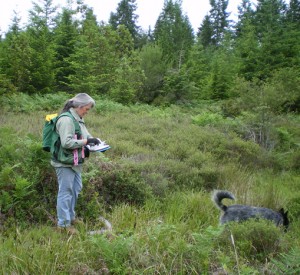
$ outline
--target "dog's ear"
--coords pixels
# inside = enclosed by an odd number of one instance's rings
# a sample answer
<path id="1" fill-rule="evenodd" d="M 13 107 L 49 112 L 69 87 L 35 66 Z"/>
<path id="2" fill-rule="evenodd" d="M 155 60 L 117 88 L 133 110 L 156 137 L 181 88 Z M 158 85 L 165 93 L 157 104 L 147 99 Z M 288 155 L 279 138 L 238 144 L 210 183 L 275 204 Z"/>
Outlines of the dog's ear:
<path id="1" fill-rule="evenodd" d="M 285 208 L 281 208 L 279 211 L 280 214 L 284 215 L 285 214 L 284 209 Z"/>
<path id="2" fill-rule="evenodd" d="M 285 212 L 284 208 L 281 208 L 279 211 L 279 213 L 285 216 L 289 215 L 288 214 L 288 210 L 286 211 Z"/>
<path id="3" fill-rule="evenodd" d="M 284 211 L 283 207 L 281 210 L 280 208 L 280 214 L 282 215 L 283 221 L 283 225 L 285 228 L 285 230 L 286 232 L 289 226 L 290 220 L 289 222 L 288 215 L 288 211 Z"/>
<path id="4" fill-rule="evenodd" d="M 279 212 L 282 216 L 283 218 L 288 219 L 288 211 L 284 211 L 284 208 L 281 208 L 279 211 Z"/>

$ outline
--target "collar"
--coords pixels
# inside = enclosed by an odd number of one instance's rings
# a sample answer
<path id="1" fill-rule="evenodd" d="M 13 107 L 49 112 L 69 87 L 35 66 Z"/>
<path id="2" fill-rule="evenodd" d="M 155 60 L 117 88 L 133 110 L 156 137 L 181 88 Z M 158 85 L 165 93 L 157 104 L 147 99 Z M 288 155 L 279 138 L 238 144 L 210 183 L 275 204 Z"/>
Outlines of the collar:
<path id="1" fill-rule="evenodd" d="M 69 110 L 70 112 L 77 121 L 80 122 L 84 123 L 84 119 L 80 117 L 76 111 L 72 106 Z"/>

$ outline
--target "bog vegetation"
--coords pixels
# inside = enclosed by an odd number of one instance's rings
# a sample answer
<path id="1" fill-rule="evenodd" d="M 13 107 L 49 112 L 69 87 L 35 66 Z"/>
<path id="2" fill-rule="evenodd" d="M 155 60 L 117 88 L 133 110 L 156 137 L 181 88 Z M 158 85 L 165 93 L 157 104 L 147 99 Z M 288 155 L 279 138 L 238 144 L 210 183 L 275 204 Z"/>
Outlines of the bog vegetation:
<path id="1" fill-rule="evenodd" d="M 264 271 L 291 274 L 299 270 L 299 217 L 300 213 L 299 168 L 299 116 L 290 114 L 274 116 L 262 128 L 273 148 L 266 148 L 252 137 L 258 134 L 256 113 L 244 115 L 234 119 L 226 118 L 219 103 L 207 103 L 191 108 L 172 106 L 166 108 L 137 105 L 126 106 L 96 96 L 97 106 L 85 119 L 90 131 L 106 140 L 113 147 L 105 153 L 93 153 L 86 163 L 83 175 L 84 190 L 79 199 L 78 215 L 84 219 L 84 224 L 79 226 L 80 235 L 69 237 L 55 231 L 55 213 L 57 185 L 55 173 L 49 163 L 49 154 L 43 151 L 41 145 L 41 132 L 45 115 L 53 111 L 58 111 L 69 95 L 63 94 L 35 97 L 22 94 L 1 100 L 3 110 L 0 121 L 0 134 L 1 140 L 0 155 L 2 162 L 0 173 L 1 192 L 0 196 L 1 214 L 1 264 L 4 273 L 37 273 L 106 274 L 151 274 L 155 273 L 172 274 L 197 274 L 217 272 L 238 273 L 260 273 Z M 275 209 L 283 207 L 289 210 L 291 225 L 287 233 L 266 222 L 250 222 L 225 228 L 218 227 L 219 212 L 210 200 L 211 192 L 215 188 L 233 191 L 240 203 L 269 207 Z M 98 216 L 103 216 L 113 224 L 113 232 L 109 235 L 88 235 L 89 231 L 98 230 L 104 226 Z"/>
<path id="2" fill-rule="evenodd" d="M 183 15 L 180 1 L 166 1 L 154 29 L 144 32 L 138 25 L 135 0 L 121 0 L 115 13 L 111 14 L 109 23 L 97 22 L 92 9 L 82 1 L 72 2 L 58 11 L 52 5 L 52 0 L 42 0 L 34 3 L 27 26 L 21 27 L 16 14 L 8 31 L 0 40 L 0 161 L 0 264 L 3 274 L 274 274 L 296 274 L 300 272 L 300 240 L 299 236 L 300 214 L 300 130 L 299 106 L 300 100 L 299 51 L 300 31 L 300 1 L 258 0 L 256 7 L 248 0 L 241 0 L 237 22 L 228 21 L 227 0 L 210 1 L 212 9 L 194 34 L 187 16 Z M 41 137 L 45 114 L 59 112 L 66 99 L 79 92 L 87 92 L 96 99 L 97 105 L 85 119 L 91 133 L 107 141 L 113 147 L 105 153 L 93 153 L 86 163 L 83 178 L 84 189 L 79 199 L 77 212 L 84 222 L 78 226 L 79 235 L 69 236 L 55 231 L 56 194 L 57 190 L 56 176 L 49 162 L 49 154 L 42 150 Z M 291 224 L 287 233 L 265 221 L 251 221 L 222 228 L 218 224 L 219 211 L 214 206 L 210 198 L 212 189 L 226 189 L 235 194 L 239 203 L 288 210 Z M 106 217 L 114 228 L 110 234 L 90 235 L 90 231 L 99 230 L 103 225 L 98 216 Z"/>

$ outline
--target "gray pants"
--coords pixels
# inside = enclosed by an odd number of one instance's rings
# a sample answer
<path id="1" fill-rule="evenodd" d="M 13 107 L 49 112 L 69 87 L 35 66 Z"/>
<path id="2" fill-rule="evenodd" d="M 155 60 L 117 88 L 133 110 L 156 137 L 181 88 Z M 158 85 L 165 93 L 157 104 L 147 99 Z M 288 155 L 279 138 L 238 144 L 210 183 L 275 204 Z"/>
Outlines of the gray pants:
<path id="1" fill-rule="evenodd" d="M 75 208 L 77 201 L 78 196 L 82 188 L 82 184 L 81 173 L 76 173 L 72 168 L 63 167 L 59 168 L 55 168 L 57 176 L 58 182 L 58 189 L 59 187 L 57 198 L 57 210 L 58 226 L 62 227 L 66 227 L 71 225 L 71 221 L 75 219 Z"/>

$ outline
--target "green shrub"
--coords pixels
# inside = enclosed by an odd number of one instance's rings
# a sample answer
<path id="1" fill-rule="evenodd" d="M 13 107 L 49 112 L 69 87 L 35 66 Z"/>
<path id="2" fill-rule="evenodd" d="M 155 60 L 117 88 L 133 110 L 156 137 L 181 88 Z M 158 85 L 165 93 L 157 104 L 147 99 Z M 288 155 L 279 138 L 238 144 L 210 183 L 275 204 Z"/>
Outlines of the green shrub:
<path id="1" fill-rule="evenodd" d="M 127 108 L 123 105 L 119 103 L 108 100 L 104 98 L 95 98 L 96 102 L 95 108 L 95 112 L 98 114 L 108 113 L 113 112 L 122 111 L 126 109 Z"/>
<path id="2" fill-rule="evenodd" d="M 27 136 L 20 137 L 10 129 L 2 128 L 0 132 L 0 135 L 4 142 L 0 147 L 0 155 L 5 164 L 0 167 L 0 199 L 1 209 L 8 219 L 11 215 L 19 220 L 17 221 L 31 221 L 33 222 L 40 219 L 41 217 L 36 216 L 36 209 L 42 207 L 45 194 L 40 187 L 42 182 L 49 176 L 48 168 L 49 162 L 46 166 L 46 157 L 45 152 L 42 151 L 41 144 L 31 137 Z M 46 192 L 50 198 L 52 195 Z"/>
<path id="3" fill-rule="evenodd" d="M 275 225 L 269 221 L 263 220 L 255 221 L 257 220 L 251 220 L 241 223 L 236 223 L 234 222 L 227 224 L 223 233 L 218 240 L 220 248 L 226 253 L 227 250 L 236 251 L 239 257 L 250 260 L 254 262 L 258 261 L 263 262 L 268 259 L 272 258 L 280 253 L 285 250 L 285 246 L 283 232 L 282 228 L 275 227 Z"/>
<path id="4" fill-rule="evenodd" d="M 102 193 L 107 203 L 112 204 L 123 202 L 139 204 L 143 204 L 149 195 L 151 197 L 151 191 L 141 178 L 135 171 L 131 170 L 115 170 L 113 171 L 105 172 L 102 177 L 103 185 Z"/>
<path id="5" fill-rule="evenodd" d="M 113 205 L 124 202 L 135 204 L 143 204 L 147 198 L 152 196 L 152 192 L 148 185 L 144 181 L 137 170 L 135 170 L 129 166 L 123 166 L 107 161 L 100 156 L 90 160 L 87 164 L 86 171 L 83 175 L 83 181 L 89 180 L 89 184 L 85 192 L 86 198 L 93 197 L 92 193 L 96 192 L 101 195 L 102 200 L 109 205 Z"/>
<path id="6" fill-rule="evenodd" d="M 220 114 L 216 113 L 203 113 L 196 116 L 192 117 L 192 121 L 197 125 L 202 126 L 211 125 L 211 126 L 219 124 L 220 122 L 224 120 L 224 119 Z"/>
<path id="7" fill-rule="evenodd" d="M 2 97 L 1 96 L 0 105 L 1 106 L 10 111 L 18 112 L 31 113 L 34 111 L 47 111 L 51 112 L 56 111 L 62 108 L 66 100 L 69 99 L 70 95 L 63 93 L 47 94 L 42 96 L 40 95 L 28 95 L 24 93 L 15 93 L 8 96 Z"/>

